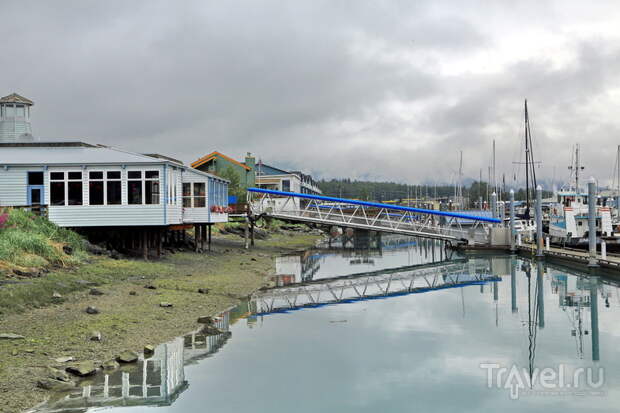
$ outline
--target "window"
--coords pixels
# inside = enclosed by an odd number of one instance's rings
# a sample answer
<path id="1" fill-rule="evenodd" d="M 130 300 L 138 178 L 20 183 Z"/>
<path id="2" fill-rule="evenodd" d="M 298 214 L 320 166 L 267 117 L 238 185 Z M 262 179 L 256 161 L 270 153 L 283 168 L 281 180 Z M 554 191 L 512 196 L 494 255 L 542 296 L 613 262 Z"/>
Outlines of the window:
<path id="1" fill-rule="evenodd" d="M 289 192 L 290 192 L 290 180 L 282 180 L 282 191 Z"/>
<path id="2" fill-rule="evenodd" d="M 25 117 L 25 110 L 24 106 L 19 105 L 21 106 L 15 106 L 15 111 L 16 117 Z"/>
<path id="3" fill-rule="evenodd" d="M 142 204 L 142 171 L 128 171 L 128 204 Z"/>
<path id="4" fill-rule="evenodd" d="M 145 171 L 145 204 L 159 204 L 160 193 L 159 190 L 159 171 Z"/>
<path id="5" fill-rule="evenodd" d="M 14 117 L 15 115 L 15 109 L 13 105 L 9 105 L 5 107 L 5 116 L 8 117 Z"/>
<path id="6" fill-rule="evenodd" d="M 109 171 L 105 172 L 101 171 L 89 171 L 89 201 L 90 205 L 121 205 L 121 171 Z"/>
<path id="7" fill-rule="evenodd" d="M 194 189 L 193 193 L 194 197 L 193 202 L 195 208 L 204 207 L 206 206 L 206 193 L 205 188 L 206 184 L 204 182 L 202 183 L 194 183 L 193 185 Z"/>
<path id="8" fill-rule="evenodd" d="M 64 172 L 50 172 L 50 204 L 53 206 L 58 206 L 65 205 L 65 187 Z"/>
<path id="9" fill-rule="evenodd" d="M 104 187 L 103 172 L 97 171 L 89 171 L 89 205 L 104 205 Z"/>
<path id="10" fill-rule="evenodd" d="M 121 171 L 107 171 L 106 174 L 107 181 L 106 182 L 106 199 L 108 205 L 120 205 L 122 200 L 121 193 L 121 187 L 122 189 L 121 180 Z"/>
<path id="11" fill-rule="evenodd" d="M 83 205 L 83 193 L 82 172 L 50 172 L 50 202 L 53 206 L 76 205 Z"/>
<path id="12" fill-rule="evenodd" d="M 190 183 L 183 183 L 182 185 L 183 208 L 191 208 L 192 206 L 192 184 Z"/>
<path id="13" fill-rule="evenodd" d="M 68 172 L 68 200 L 67 205 L 83 205 L 83 193 L 82 172 Z"/>
<path id="14" fill-rule="evenodd" d="M 28 185 L 43 185 L 44 183 L 43 176 L 43 172 L 28 172 Z"/>
<path id="15" fill-rule="evenodd" d="M 128 171 L 128 204 L 160 204 L 159 171 Z"/>

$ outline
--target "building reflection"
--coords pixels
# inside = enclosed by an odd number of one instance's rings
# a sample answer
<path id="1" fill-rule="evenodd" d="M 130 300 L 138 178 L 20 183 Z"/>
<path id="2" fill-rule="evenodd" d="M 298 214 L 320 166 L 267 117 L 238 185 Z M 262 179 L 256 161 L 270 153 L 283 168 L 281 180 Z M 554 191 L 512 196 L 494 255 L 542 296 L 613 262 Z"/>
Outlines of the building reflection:
<path id="1" fill-rule="evenodd" d="M 184 366 L 198 361 L 215 353 L 226 344 L 230 336 L 231 312 L 227 311 L 217 316 L 215 324 L 222 334 L 206 334 L 200 330 L 157 346 L 153 354 L 149 357 L 142 358 L 136 363 L 124 365 L 118 369 L 103 372 L 89 379 L 83 380 L 74 391 L 60 394 L 59 397 L 51 400 L 35 412 L 40 413 L 69 412 L 85 412 L 92 407 L 149 406 L 170 406 L 188 386 L 188 382 L 185 379 Z"/>

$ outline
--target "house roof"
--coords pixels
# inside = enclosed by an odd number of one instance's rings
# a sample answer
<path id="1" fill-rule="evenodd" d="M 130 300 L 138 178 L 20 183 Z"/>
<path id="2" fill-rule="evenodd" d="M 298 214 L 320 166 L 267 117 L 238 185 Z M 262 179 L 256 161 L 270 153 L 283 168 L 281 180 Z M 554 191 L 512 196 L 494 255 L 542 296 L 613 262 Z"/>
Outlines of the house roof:
<path id="1" fill-rule="evenodd" d="M 133 164 L 146 163 L 155 164 L 167 162 L 167 161 L 125 151 L 119 149 L 101 146 L 3 146 L 0 152 L 0 165 L 50 165 L 59 164 L 64 165 L 121 164 Z"/>
<path id="2" fill-rule="evenodd" d="M 257 165 L 257 173 L 260 175 L 294 175 L 294 173 L 278 168 L 259 162 Z"/>
<path id="3" fill-rule="evenodd" d="M 240 162 L 236 161 L 236 160 L 221 153 L 216 151 L 204 156 L 190 164 L 192 168 L 196 168 L 212 160 L 217 157 L 219 157 L 239 166 L 249 171 L 252 169 L 244 164 Z"/>
<path id="4" fill-rule="evenodd" d="M 34 102 L 24 97 L 17 94 L 17 93 L 13 93 L 11 94 L 0 98 L 0 103 L 20 103 L 30 105 L 34 105 Z"/>

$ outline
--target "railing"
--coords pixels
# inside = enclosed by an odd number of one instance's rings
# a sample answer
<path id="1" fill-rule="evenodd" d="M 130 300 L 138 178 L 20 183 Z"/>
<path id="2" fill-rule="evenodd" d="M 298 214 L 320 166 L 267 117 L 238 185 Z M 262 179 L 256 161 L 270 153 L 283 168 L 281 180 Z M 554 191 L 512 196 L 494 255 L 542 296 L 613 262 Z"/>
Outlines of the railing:
<path id="1" fill-rule="evenodd" d="M 408 207 L 314 195 L 254 188 L 248 188 L 248 201 L 253 215 L 266 215 L 281 219 L 340 226 L 445 240 L 464 241 L 471 243 L 488 243 L 488 224 L 497 224 L 501 222 L 499 219 L 442 211 Z M 252 199 L 255 194 L 259 199 Z"/>

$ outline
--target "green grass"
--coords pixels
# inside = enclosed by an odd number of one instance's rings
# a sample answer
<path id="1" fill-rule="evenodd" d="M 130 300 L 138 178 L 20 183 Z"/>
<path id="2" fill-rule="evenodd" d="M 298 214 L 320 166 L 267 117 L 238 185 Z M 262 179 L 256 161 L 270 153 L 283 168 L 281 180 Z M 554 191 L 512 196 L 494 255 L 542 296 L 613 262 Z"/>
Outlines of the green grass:
<path id="1" fill-rule="evenodd" d="M 36 216 L 30 212 L 19 209 L 9 209 L 8 218 L 4 226 L 0 230 L 0 261 L 4 261 L 4 267 L 45 267 L 50 265 L 73 265 L 78 263 L 87 256 L 83 249 L 83 239 L 73 231 L 59 227 L 43 217 Z M 65 244 L 73 249 L 73 255 L 68 255 L 62 251 Z"/>
<path id="2" fill-rule="evenodd" d="M 0 314 L 7 314 L 24 311 L 29 308 L 36 308 L 63 301 L 52 298 L 53 293 L 57 292 L 64 296 L 70 293 L 90 288 L 94 285 L 103 285 L 129 279 L 135 277 L 146 283 L 155 278 L 173 272 L 171 266 L 166 264 L 140 261 L 122 260 L 115 260 L 97 257 L 91 262 L 71 270 L 59 270 L 51 272 L 44 277 L 32 279 L 22 283 L 5 285 L 0 290 Z"/>

